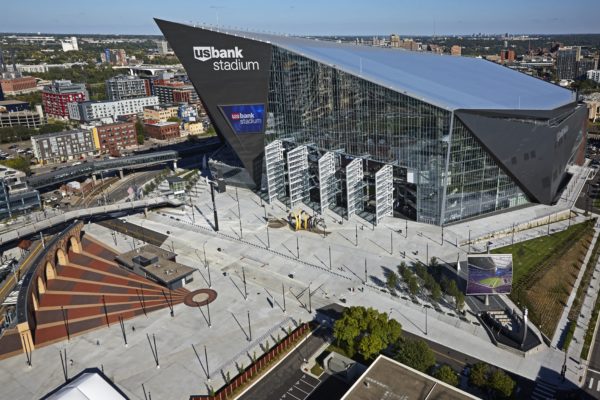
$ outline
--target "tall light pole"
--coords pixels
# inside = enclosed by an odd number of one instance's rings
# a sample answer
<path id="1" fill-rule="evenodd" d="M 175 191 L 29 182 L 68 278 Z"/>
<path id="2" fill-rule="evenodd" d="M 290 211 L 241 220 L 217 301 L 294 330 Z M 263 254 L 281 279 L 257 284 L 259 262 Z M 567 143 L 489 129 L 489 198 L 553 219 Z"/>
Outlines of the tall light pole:
<path id="1" fill-rule="evenodd" d="M 243 234 L 241 216 L 240 205 L 238 192 L 238 188 L 236 186 L 236 196 L 238 212 L 239 223 L 240 231 L 240 238 L 243 238 Z"/>

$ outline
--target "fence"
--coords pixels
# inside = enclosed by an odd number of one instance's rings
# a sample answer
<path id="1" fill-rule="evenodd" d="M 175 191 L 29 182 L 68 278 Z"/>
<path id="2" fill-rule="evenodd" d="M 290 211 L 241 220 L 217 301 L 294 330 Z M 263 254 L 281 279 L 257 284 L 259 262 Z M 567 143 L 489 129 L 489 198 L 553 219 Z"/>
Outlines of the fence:
<path id="1" fill-rule="evenodd" d="M 310 329 L 308 324 L 304 323 L 297 327 L 294 331 L 263 355 L 237 375 L 230 380 L 227 384 L 215 393 L 211 393 L 207 395 L 194 395 L 190 396 L 190 400 L 221 400 L 230 398 L 234 393 L 238 389 L 250 380 L 256 375 L 274 359 L 294 344 L 298 338 L 302 336 L 306 331 Z"/>

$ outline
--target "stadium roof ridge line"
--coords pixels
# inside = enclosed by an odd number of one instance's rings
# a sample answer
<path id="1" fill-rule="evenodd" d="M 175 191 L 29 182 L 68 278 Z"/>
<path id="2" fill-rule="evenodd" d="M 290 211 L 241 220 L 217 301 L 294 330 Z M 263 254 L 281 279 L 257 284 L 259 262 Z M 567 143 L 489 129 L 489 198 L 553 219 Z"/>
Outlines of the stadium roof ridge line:
<path id="1" fill-rule="evenodd" d="M 384 87 L 432 104 L 450 111 L 462 109 L 471 110 L 553 110 L 575 102 L 575 94 L 569 90 L 485 60 L 471 57 L 460 57 L 399 49 L 386 48 L 271 34 L 203 26 L 188 26 L 257 41 L 273 45 L 330 66 Z"/>

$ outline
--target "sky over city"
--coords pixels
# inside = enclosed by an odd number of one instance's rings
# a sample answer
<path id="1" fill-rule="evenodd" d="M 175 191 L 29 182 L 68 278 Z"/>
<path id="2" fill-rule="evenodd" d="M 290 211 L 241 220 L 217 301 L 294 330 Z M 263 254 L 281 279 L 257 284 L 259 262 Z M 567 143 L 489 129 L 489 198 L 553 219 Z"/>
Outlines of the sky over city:
<path id="1" fill-rule="evenodd" d="M 15 32 L 129 34 L 160 34 L 153 21 L 155 17 L 179 22 L 218 25 L 244 29 L 306 35 L 386 35 L 393 32 L 408 35 L 429 35 L 487 33 L 600 33 L 600 0 L 504 0 L 499 2 L 487 0 L 383 0 L 354 1 L 346 0 L 257 0 L 253 1 L 241 0 L 120 0 L 85 1 L 77 0 L 30 0 L 26 2 L 10 1 L 2 2 L 0 9 L 0 32 Z"/>

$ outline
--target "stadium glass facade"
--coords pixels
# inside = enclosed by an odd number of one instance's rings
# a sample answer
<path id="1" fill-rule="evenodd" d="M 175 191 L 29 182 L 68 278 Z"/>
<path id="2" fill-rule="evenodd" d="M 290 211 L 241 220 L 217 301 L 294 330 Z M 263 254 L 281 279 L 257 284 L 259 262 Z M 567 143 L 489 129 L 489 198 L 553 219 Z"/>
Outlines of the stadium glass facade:
<path id="1" fill-rule="evenodd" d="M 567 167 L 584 160 L 585 107 L 581 107 L 569 91 L 489 62 L 466 57 L 453 57 L 266 34 L 193 27 L 166 21 L 156 21 L 185 68 L 225 146 L 221 153 L 234 159 L 219 175 L 236 184 L 244 184 L 268 192 L 269 199 L 279 199 L 289 207 L 295 206 L 298 199 L 320 212 L 319 204 L 347 217 L 356 210 L 360 217 L 377 221 L 377 198 L 389 202 L 389 197 L 376 195 L 378 172 L 392 169 L 392 216 L 443 225 L 531 203 L 553 204 L 568 180 Z M 379 188 L 389 188 L 389 174 L 380 175 Z M 361 193 L 360 179 L 362 183 L 362 204 L 356 202 L 356 194 Z M 355 171 L 359 159 L 362 171 Z"/>
<path id="2" fill-rule="evenodd" d="M 267 142 L 277 139 L 290 141 L 298 145 L 307 144 L 321 150 L 336 151 L 377 163 L 395 165 L 395 212 L 414 217 L 420 221 L 435 224 L 451 222 L 526 203 L 527 198 L 478 143 L 465 126 L 448 111 L 274 46 L 269 81 L 269 111 L 271 115 L 266 137 Z"/>

